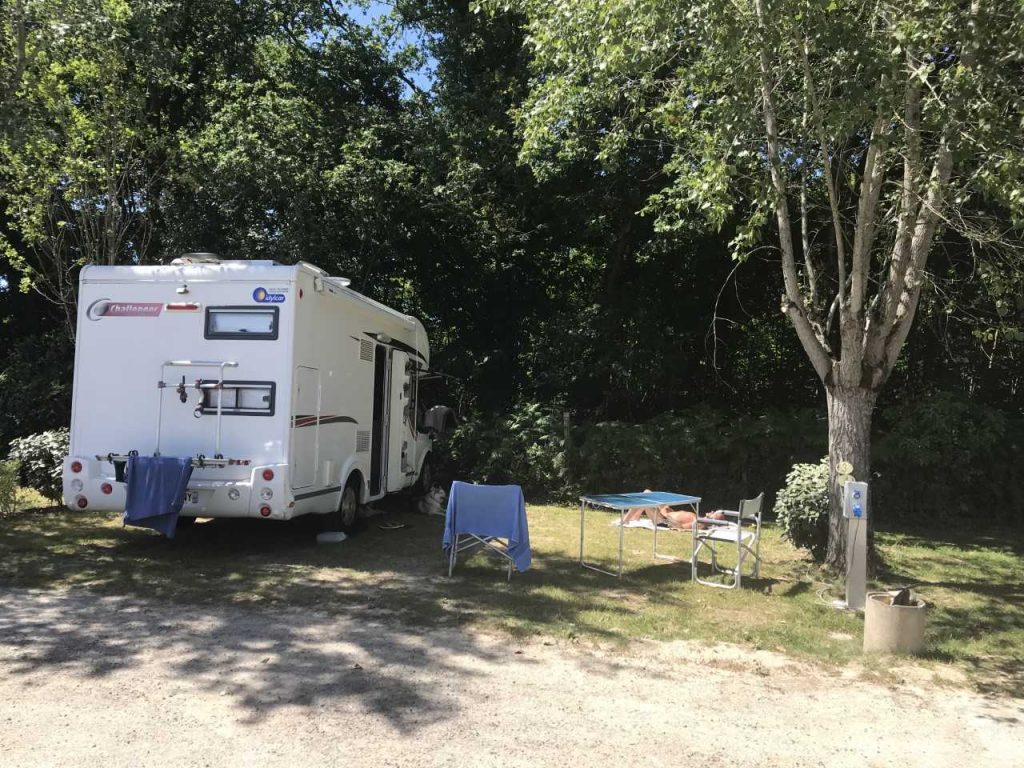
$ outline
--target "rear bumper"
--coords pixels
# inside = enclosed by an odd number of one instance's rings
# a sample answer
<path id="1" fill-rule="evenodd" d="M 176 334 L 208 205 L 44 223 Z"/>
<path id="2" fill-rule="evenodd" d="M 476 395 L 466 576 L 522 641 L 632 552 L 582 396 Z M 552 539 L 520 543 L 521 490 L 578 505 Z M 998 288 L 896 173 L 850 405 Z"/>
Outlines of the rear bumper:
<path id="1" fill-rule="evenodd" d="M 287 467 L 284 463 L 246 467 L 247 477 L 225 477 L 229 470 L 213 468 L 196 468 L 188 485 L 188 493 L 180 514 L 187 517 L 257 518 L 287 520 L 294 516 L 295 506 L 294 499 L 288 487 Z M 111 461 L 94 457 L 70 456 L 65 458 L 63 465 L 63 492 L 65 505 L 71 510 L 123 512 L 126 502 L 126 483 L 117 480 L 115 466 Z M 264 472 L 273 472 L 272 480 L 264 480 Z M 238 468 L 230 468 L 236 475 Z"/>

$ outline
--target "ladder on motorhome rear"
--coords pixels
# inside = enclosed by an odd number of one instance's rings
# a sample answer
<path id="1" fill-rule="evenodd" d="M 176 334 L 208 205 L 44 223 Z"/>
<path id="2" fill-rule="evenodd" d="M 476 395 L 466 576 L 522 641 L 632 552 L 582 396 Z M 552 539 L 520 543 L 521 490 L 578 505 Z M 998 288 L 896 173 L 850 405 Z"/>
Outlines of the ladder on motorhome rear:
<path id="1" fill-rule="evenodd" d="M 216 431 L 214 455 L 211 459 L 200 453 L 191 459 L 194 467 L 214 466 L 227 466 L 233 464 L 249 464 L 248 460 L 225 459 L 221 453 L 224 377 L 225 369 L 238 367 L 237 361 L 207 361 L 174 360 L 161 363 L 160 378 L 157 383 L 158 395 L 158 407 L 154 456 L 161 455 L 160 449 L 163 423 L 162 415 L 164 390 L 173 387 L 183 398 L 187 388 L 193 388 L 201 393 L 205 390 L 217 391 L 216 414 Z M 210 382 L 199 379 L 192 385 L 186 385 L 184 375 L 181 382 L 176 384 L 165 381 L 166 371 L 170 368 L 213 368 L 219 371 L 218 380 Z M 127 461 L 129 455 L 109 453 L 105 455 L 97 455 L 97 459 L 113 462 Z"/>

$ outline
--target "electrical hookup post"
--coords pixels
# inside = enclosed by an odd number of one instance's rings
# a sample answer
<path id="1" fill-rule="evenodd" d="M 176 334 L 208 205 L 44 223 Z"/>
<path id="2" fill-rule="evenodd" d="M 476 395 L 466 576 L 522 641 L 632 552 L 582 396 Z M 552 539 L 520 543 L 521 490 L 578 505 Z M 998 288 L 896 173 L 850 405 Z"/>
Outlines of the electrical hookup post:
<path id="1" fill-rule="evenodd" d="M 867 540 L 868 483 L 855 481 L 852 476 L 853 466 L 844 461 L 837 467 L 839 471 L 837 481 L 843 489 L 843 516 L 847 523 L 846 580 L 846 600 L 838 599 L 834 602 L 835 607 L 847 610 L 864 612 L 866 593 L 866 562 Z"/>

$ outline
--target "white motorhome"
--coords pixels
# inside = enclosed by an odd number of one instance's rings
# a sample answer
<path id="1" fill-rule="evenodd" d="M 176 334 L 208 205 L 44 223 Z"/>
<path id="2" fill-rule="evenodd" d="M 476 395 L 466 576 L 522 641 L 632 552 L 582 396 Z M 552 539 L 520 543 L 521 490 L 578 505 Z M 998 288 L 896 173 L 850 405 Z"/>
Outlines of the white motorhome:
<path id="1" fill-rule="evenodd" d="M 333 513 L 342 527 L 353 524 L 359 504 L 418 485 L 429 489 L 430 436 L 417 429 L 418 381 L 430 366 L 427 338 L 420 322 L 350 290 L 349 283 L 309 264 L 283 265 L 270 261 L 226 261 L 197 253 L 161 266 L 86 266 L 81 274 L 69 457 L 62 466 L 65 503 L 72 509 L 121 511 L 125 503 L 124 465 L 130 454 L 190 457 L 194 467 L 181 517 L 258 517 L 282 520 L 309 513 Z"/>

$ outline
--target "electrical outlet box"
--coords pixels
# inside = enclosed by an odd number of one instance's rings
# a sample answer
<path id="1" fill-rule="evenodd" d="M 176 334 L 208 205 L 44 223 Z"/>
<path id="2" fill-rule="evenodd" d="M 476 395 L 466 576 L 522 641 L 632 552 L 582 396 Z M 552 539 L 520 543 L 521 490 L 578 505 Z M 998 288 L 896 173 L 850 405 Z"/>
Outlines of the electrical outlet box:
<path id="1" fill-rule="evenodd" d="M 847 518 L 860 519 L 866 519 L 868 512 L 868 483 L 853 481 L 846 481 L 843 486 L 843 516 Z"/>

